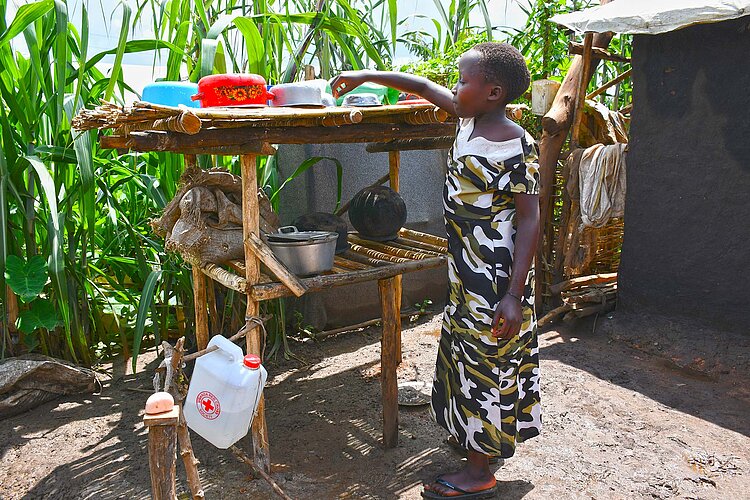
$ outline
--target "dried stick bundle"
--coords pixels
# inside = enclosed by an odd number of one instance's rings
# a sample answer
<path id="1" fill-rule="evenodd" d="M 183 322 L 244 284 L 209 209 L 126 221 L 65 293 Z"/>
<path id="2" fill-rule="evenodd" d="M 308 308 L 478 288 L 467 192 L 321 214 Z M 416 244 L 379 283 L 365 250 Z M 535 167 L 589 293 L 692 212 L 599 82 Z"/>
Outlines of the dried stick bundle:
<path id="1" fill-rule="evenodd" d="M 566 280 L 551 287 L 552 293 L 561 297 L 563 304 L 548 313 L 538 321 L 538 326 L 542 327 L 562 316 L 564 321 L 570 321 L 576 318 L 580 318 L 613 310 L 617 296 L 617 273 L 602 274 L 578 277 Z"/>

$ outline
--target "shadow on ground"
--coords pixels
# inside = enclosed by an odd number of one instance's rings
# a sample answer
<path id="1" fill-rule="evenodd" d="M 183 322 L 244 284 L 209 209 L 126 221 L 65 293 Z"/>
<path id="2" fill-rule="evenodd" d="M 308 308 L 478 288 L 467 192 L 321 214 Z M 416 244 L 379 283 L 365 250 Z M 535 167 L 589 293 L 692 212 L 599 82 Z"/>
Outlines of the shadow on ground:
<path id="1" fill-rule="evenodd" d="M 419 499 L 419 485 L 456 466 L 460 460 L 444 442 L 445 435 L 432 421 L 426 406 L 400 410 L 399 446 L 391 450 L 382 449 L 378 328 L 373 328 L 320 343 L 297 345 L 293 350 L 307 361 L 306 366 L 294 360 L 268 364 L 271 381 L 265 392 L 274 478 L 293 499 L 356 498 Z M 569 420 L 576 417 L 573 402 L 580 402 L 593 429 L 617 420 L 625 440 L 629 438 L 628 401 L 615 408 L 620 414 L 602 415 L 594 393 L 584 402 L 577 381 L 589 388 L 605 382 L 628 389 L 611 395 L 609 405 L 639 393 L 670 410 L 663 413 L 667 419 L 673 409 L 747 436 L 750 435 L 749 402 L 734 393 L 736 387 L 689 370 L 679 369 L 662 359 L 611 340 L 588 321 L 574 326 L 541 334 L 542 379 L 544 399 L 547 431 L 539 441 L 547 448 L 537 449 L 536 441 L 498 475 L 503 498 L 549 498 L 548 492 L 574 491 L 578 484 L 564 478 L 576 474 L 587 484 L 604 484 L 589 481 L 592 473 L 574 453 L 592 446 L 581 442 Z M 139 416 L 148 394 L 131 390 L 149 387 L 156 361 L 153 352 L 143 358 L 149 363 L 138 373 L 110 383 L 101 395 L 46 403 L 36 411 L 5 420 L 0 428 L 0 469 L 6 475 L 2 483 L 7 498 L 149 498 L 150 484 L 146 447 L 147 439 Z M 193 433 L 193 441 L 207 498 L 273 498 L 264 481 L 250 481 L 249 470 L 227 451 L 217 450 Z M 437 337 L 412 333 L 402 372 L 418 363 L 424 374 L 432 369 Z M 184 471 L 178 460 L 178 483 L 181 498 L 186 498 Z M 599 448 L 619 454 L 621 444 L 601 441 Z M 558 372 L 558 377 L 546 377 L 545 364 Z M 598 471 L 619 470 L 617 465 L 598 466 Z M 566 400 L 569 388 L 576 399 Z M 248 450 L 247 439 L 240 445 Z"/>
<path id="2" fill-rule="evenodd" d="M 654 345 L 667 352 L 685 351 L 698 340 L 686 333 L 676 341 L 683 345 L 667 345 L 667 340 L 645 322 L 638 325 L 631 320 L 608 320 L 600 318 L 598 325 L 592 319 L 569 326 L 562 325 L 547 333 L 540 354 L 542 359 L 552 359 L 585 371 L 601 379 L 641 394 L 663 405 L 750 437 L 750 399 L 748 389 L 748 373 L 744 377 L 710 374 L 693 368 L 677 365 L 669 356 L 652 354 Z M 638 344 L 631 342 L 639 348 L 627 347 L 607 333 L 621 331 L 622 324 L 638 330 L 630 333 L 631 338 L 641 338 Z M 712 343 L 725 349 L 731 349 L 733 336 L 723 338 L 719 335 L 711 338 Z M 647 342 L 652 349 L 640 348 Z M 694 331 L 695 338 L 700 335 L 701 331 Z M 699 342 L 707 342 L 703 337 Z"/>

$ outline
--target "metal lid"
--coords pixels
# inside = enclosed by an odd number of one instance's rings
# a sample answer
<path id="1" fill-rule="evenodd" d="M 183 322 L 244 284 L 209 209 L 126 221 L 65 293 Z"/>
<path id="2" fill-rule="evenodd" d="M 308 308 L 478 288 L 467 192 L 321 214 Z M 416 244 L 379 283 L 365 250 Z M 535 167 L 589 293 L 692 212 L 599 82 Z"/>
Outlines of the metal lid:
<path id="1" fill-rule="evenodd" d="M 294 226 L 286 226 L 279 228 L 279 233 L 270 233 L 266 235 L 269 242 L 310 242 L 327 240 L 333 237 L 338 238 L 338 233 L 326 231 L 300 231 Z"/>

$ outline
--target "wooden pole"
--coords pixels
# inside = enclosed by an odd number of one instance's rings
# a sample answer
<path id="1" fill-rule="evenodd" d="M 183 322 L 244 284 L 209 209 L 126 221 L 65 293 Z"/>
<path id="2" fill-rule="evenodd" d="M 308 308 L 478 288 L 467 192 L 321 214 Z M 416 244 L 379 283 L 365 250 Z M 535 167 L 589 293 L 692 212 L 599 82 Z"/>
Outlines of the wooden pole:
<path id="1" fill-rule="evenodd" d="M 230 449 L 240 461 L 247 464 L 256 473 L 260 475 L 263 479 L 267 481 L 277 495 L 284 500 L 292 500 L 280 487 L 273 479 L 271 476 L 261 469 L 254 463 L 250 459 L 241 449 L 234 445 L 231 445 Z"/>
<path id="2" fill-rule="evenodd" d="M 316 126 L 312 127 L 251 127 L 227 129 L 206 129 L 193 136 L 170 132 L 135 132 L 129 135 L 117 135 L 103 136 L 100 141 L 101 147 L 105 149 L 131 149 L 137 151 L 169 151 L 187 153 L 244 154 L 250 155 L 257 152 L 262 148 L 270 152 L 272 148 L 266 144 L 350 143 L 375 142 L 391 137 L 397 137 L 404 139 L 448 136 L 455 132 L 455 124 L 446 122 L 419 126 L 397 123 L 361 123 L 356 127 L 347 126 L 339 127 Z"/>
<path id="3" fill-rule="evenodd" d="M 400 151 L 389 151 L 389 180 L 390 188 L 396 192 L 399 192 L 400 184 Z M 402 299 L 402 275 L 394 276 L 396 309 L 400 311 Z M 396 358 L 399 365 L 402 361 L 402 345 L 400 323 L 400 316 L 399 319 L 399 327 L 396 332 Z"/>
<path id="4" fill-rule="evenodd" d="M 586 33 L 584 41 L 583 60 L 579 83 L 574 109 L 574 116 L 571 128 L 571 149 L 578 147 L 581 122 L 583 118 L 586 93 L 589 80 L 585 78 L 591 67 L 591 49 L 593 41 L 593 33 Z M 570 233 L 569 229 L 571 210 L 571 200 L 567 189 L 563 189 L 562 215 L 558 233 L 558 238 L 555 244 L 555 259 L 553 269 L 553 282 L 560 282 L 564 274 L 564 254 L 567 248 L 566 242 Z M 570 173 L 569 168 L 570 161 L 568 161 L 562 171 L 563 181 L 566 185 Z"/>
<path id="5" fill-rule="evenodd" d="M 180 455 L 185 468 L 187 481 L 194 500 L 201 500 L 206 497 L 201 485 L 198 469 L 199 462 L 195 457 L 184 413 L 180 412 L 176 429 Z M 165 380 L 165 388 L 172 396 L 177 408 L 181 408 L 186 395 L 187 387 L 180 383 L 182 376 L 182 365 L 185 360 L 183 347 L 185 339 L 181 337 L 174 346 L 170 362 L 171 366 L 172 380 Z M 163 341 L 164 352 L 168 352 L 168 343 Z"/>
<path id="6" fill-rule="evenodd" d="M 210 324 L 210 331 L 216 334 L 221 332 L 221 316 L 218 311 L 216 292 L 216 288 L 213 280 L 209 279 L 206 283 L 206 294 L 208 309 L 208 316 Z M 205 274 L 202 269 L 201 272 Z"/>
<path id="7" fill-rule="evenodd" d="M 606 50 L 598 47 L 592 47 L 592 56 L 594 59 L 605 60 L 622 63 L 630 63 L 631 61 L 629 58 L 615 54 L 613 54 Z M 578 55 L 582 55 L 584 51 L 583 44 L 573 42 L 569 42 L 568 49 L 570 54 Z"/>
<path id="8" fill-rule="evenodd" d="M 558 159 L 572 122 L 576 96 L 580 82 L 580 76 L 583 72 L 583 57 L 575 56 L 549 111 L 542 119 L 542 136 L 539 143 L 540 151 L 539 159 L 541 184 L 540 195 L 540 218 L 542 225 L 536 258 L 537 266 L 535 282 L 536 297 L 535 302 L 538 308 L 542 308 L 543 278 L 545 273 L 543 267 L 545 255 L 550 257 L 553 243 L 551 231 L 547 236 L 545 242 L 545 230 L 550 227 L 552 216 L 551 202 Z M 608 32 L 594 35 L 592 41 L 592 47 L 607 48 L 614 34 Z M 599 60 L 595 60 L 584 77 L 589 82 Z M 608 3 L 612 0 L 601 0 L 600 5 Z"/>
<path id="9" fill-rule="evenodd" d="M 242 181 L 243 226 L 246 278 L 248 287 L 258 283 L 260 276 L 260 266 L 259 261 L 250 243 L 250 233 L 258 235 L 260 222 L 256 164 L 256 156 L 251 154 L 241 155 Z M 268 435 L 265 417 L 264 395 L 261 395 L 256 415 L 253 421 L 251 429 L 255 464 L 263 471 L 270 472 L 270 457 Z M 247 353 L 262 356 L 264 340 L 260 329 L 253 329 L 246 335 L 246 343 Z M 259 303 L 248 293 L 246 312 L 246 329 L 251 326 L 250 318 L 259 316 Z"/>
<path id="10" fill-rule="evenodd" d="M 205 277 L 197 265 L 193 265 L 192 269 L 195 317 L 195 328 L 196 342 L 198 349 L 205 349 L 208 343 L 209 338 L 207 306 L 206 285 Z"/>
<path id="11" fill-rule="evenodd" d="M 579 143 L 580 127 L 582 122 L 584 111 L 586 96 L 586 92 L 589 82 L 589 78 L 585 78 L 591 68 L 592 56 L 591 50 L 593 41 L 593 33 L 586 33 L 584 40 L 583 57 L 582 70 L 580 76 L 579 85 L 574 110 L 574 115 L 572 127 L 571 149 L 578 147 Z"/>
<path id="12" fill-rule="evenodd" d="M 192 271 L 195 320 L 195 330 L 196 344 L 199 349 L 205 349 L 208 343 L 209 337 L 207 306 L 206 284 L 205 278 L 198 266 L 192 265 Z M 192 154 L 186 154 L 184 157 L 186 171 L 199 170 L 197 163 L 197 156 Z"/>
<path id="13" fill-rule="evenodd" d="M 566 243 L 570 233 L 569 229 L 571 213 L 571 200 L 567 189 L 563 187 L 562 194 L 561 220 L 558 230 L 557 240 L 554 242 L 555 254 L 555 258 L 552 269 L 552 284 L 561 281 L 564 271 L 564 255 L 567 247 Z M 570 160 L 567 160 L 563 168 L 562 173 L 563 178 L 566 183 L 570 173 Z"/>
<path id="14" fill-rule="evenodd" d="M 631 76 L 632 72 L 632 69 L 628 69 L 628 70 L 622 73 L 613 79 L 605 83 L 597 89 L 591 93 L 586 96 L 586 99 L 593 99 L 604 92 L 611 87 L 620 83 L 627 78 Z"/>
<path id="15" fill-rule="evenodd" d="M 277 258 L 272 251 L 261 239 L 261 238 L 250 232 L 245 235 L 245 245 L 250 247 L 256 257 L 260 259 L 276 277 L 286 286 L 290 289 L 295 296 L 299 297 L 305 293 L 306 289 L 296 276 L 281 262 Z"/>
<path id="16" fill-rule="evenodd" d="M 176 500 L 176 463 L 177 433 L 176 429 L 180 414 L 179 406 L 175 405 L 171 411 L 153 415 L 145 415 L 143 421 L 148 430 L 148 441 L 149 463 L 152 491 L 153 500 Z"/>
<path id="17" fill-rule="evenodd" d="M 383 321 L 382 325 L 383 331 L 381 342 L 381 385 L 383 412 L 383 441 L 385 448 L 392 448 L 398 445 L 398 395 L 397 380 L 398 352 L 397 345 L 398 337 L 401 327 L 401 319 L 399 306 L 396 301 L 396 293 L 397 285 L 395 277 L 378 281 Z"/>

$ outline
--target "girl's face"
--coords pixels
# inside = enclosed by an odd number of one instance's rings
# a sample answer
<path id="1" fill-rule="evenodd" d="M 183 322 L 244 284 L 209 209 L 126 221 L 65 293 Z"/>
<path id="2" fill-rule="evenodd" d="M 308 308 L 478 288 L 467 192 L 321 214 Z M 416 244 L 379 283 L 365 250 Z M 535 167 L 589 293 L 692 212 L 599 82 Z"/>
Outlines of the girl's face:
<path id="1" fill-rule="evenodd" d="M 481 71 L 480 62 L 481 55 L 472 49 L 461 56 L 459 60 L 459 80 L 452 90 L 454 107 L 457 115 L 462 118 L 468 118 L 477 116 L 492 110 L 497 105 L 502 93 L 502 88 L 493 83 L 487 82 L 483 72 Z"/>

